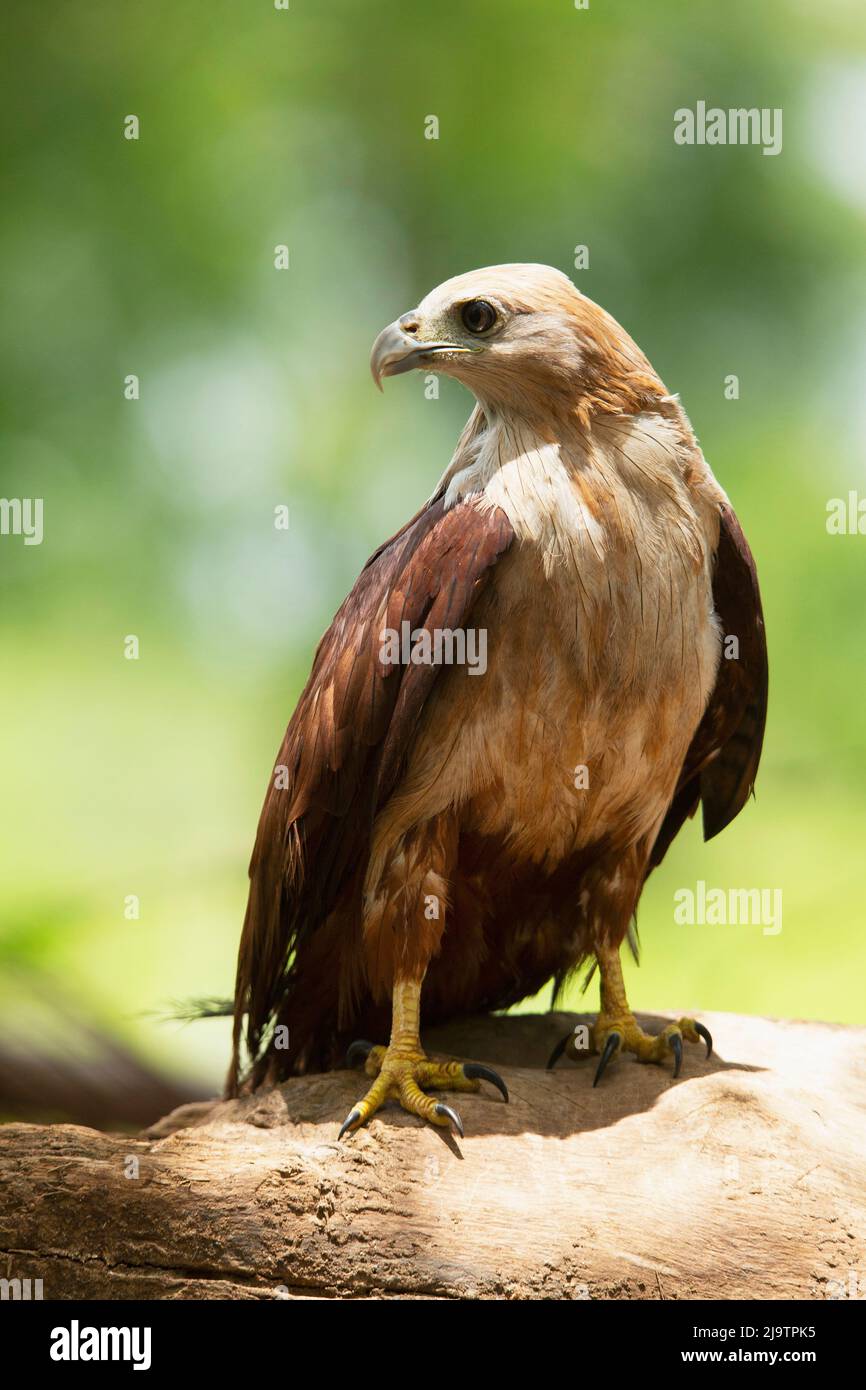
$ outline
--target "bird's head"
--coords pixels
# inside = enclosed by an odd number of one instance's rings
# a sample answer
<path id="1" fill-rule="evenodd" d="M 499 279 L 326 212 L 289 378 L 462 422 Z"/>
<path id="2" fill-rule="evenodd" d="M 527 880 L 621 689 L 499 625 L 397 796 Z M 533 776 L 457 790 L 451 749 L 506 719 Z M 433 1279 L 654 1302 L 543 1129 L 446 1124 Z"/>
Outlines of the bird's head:
<path id="1" fill-rule="evenodd" d="M 485 408 L 513 413 L 548 414 L 560 408 L 583 415 L 588 407 L 632 413 L 645 407 L 646 399 L 667 394 L 644 356 L 617 322 L 596 304 L 581 294 L 563 272 L 539 264 L 507 264 L 478 270 L 448 280 L 429 293 L 414 310 L 405 313 L 382 331 L 374 344 L 371 357 L 372 375 L 381 389 L 381 377 L 397 375 L 415 368 L 446 373 L 463 382 Z"/>

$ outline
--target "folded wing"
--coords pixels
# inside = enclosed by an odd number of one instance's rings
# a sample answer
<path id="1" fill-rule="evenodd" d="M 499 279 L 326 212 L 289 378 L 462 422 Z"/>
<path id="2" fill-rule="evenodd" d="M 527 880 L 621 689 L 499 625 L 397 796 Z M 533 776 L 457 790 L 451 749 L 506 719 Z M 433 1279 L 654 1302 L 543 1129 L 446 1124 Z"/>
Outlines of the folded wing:
<path id="1" fill-rule="evenodd" d="M 649 862 L 650 870 L 660 862 L 685 820 L 702 804 L 704 839 L 713 838 L 737 816 L 752 792 L 760 759 L 767 711 L 768 667 L 765 631 L 757 574 L 752 554 L 733 510 L 728 505 L 721 509 L 721 524 L 713 578 L 713 595 L 724 638 L 737 637 L 737 657 L 721 655 L 715 686 L 700 724 L 687 753 L 676 792 L 655 843 Z"/>
<path id="2" fill-rule="evenodd" d="M 374 817 L 399 780 L 417 724 L 441 668 L 434 664 L 395 664 L 383 659 L 384 631 L 436 631 L 467 626 L 473 604 L 514 534 L 504 513 L 463 502 L 447 510 L 440 495 L 372 556 L 319 644 L 310 676 L 287 730 L 264 803 L 250 868 L 250 893 L 240 948 L 235 996 L 235 1054 L 228 1087 L 233 1092 L 238 1084 L 238 1052 L 244 1014 L 248 1051 L 255 1060 L 267 1044 L 267 1032 L 289 988 L 296 951 L 335 909 L 365 861 Z M 291 1050 L 304 1045 L 303 1030 L 297 1031 Z"/>

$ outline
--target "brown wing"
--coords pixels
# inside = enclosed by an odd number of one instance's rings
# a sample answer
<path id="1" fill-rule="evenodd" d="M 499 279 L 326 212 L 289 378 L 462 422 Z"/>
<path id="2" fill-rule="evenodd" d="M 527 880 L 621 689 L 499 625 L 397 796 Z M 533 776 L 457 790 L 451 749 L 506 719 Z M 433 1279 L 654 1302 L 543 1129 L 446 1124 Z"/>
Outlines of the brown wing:
<path id="1" fill-rule="evenodd" d="M 736 817 L 752 792 L 760 760 L 767 709 L 768 669 L 765 631 L 757 574 L 752 554 L 733 510 L 728 506 L 721 508 L 721 525 L 713 579 L 713 598 L 724 636 L 737 636 L 739 645 L 738 659 L 721 658 L 714 688 L 702 720 L 687 753 L 675 796 L 660 830 L 650 858 L 649 870 L 658 865 L 684 822 L 702 802 L 704 839 L 712 838 Z"/>
<path id="2" fill-rule="evenodd" d="M 446 511 L 440 495 L 371 557 L 317 648 L 312 671 L 287 730 L 264 803 L 250 869 L 250 892 L 239 955 L 235 997 L 235 1055 L 228 1088 L 237 1089 L 238 1050 L 243 1014 L 247 1014 L 246 1041 L 252 1058 L 259 1056 L 269 1023 L 287 1014 L 292 1054 L 304 1048 L 316 1026 L 312 1019 L 300 1028 L 297 1010 L 283 1007 L 298 951 L 344 897 L 365 864 L 373 819 L 399 778 L 421 712 L 439 672 L 436 665 L 382 664 L 382 629 L 451 629 L 466 625 L 475 598 L 514 535 L 504 512 L 462 503 Z M 341 962 L 332 959 L 329 972 L 336 981 Z M 318 990 L 325 972 L 323 964 L 316 974 Z M 318 1013 L 327 1012 L 328 1001 L 321 999 Z"/>

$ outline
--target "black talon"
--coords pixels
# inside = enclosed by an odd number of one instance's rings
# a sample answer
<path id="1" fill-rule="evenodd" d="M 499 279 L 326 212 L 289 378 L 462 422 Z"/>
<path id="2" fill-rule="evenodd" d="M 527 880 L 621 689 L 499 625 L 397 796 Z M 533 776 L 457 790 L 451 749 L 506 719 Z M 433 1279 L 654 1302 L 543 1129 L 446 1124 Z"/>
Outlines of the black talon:
<path id="1" fill-rule="evenodd" d="M 555 1046 L 546 1065 L 546 1069 L 550 1070 L 554 1068 L 556 1063 L 563 1054 L 573 1034 L 571 1033 L 564 1036 Z"/>
<path id="2" fill-rule="evenodd" d="M 682 1064 L 683 1054 L 683 1045 L 681 1036 L 678 1034 L 672 1034 L 669 1038 L 669 1046 L 675 1057 L 674 1080 L 679 1076 Z"/>
<path id="3" fill-rule="evenodd" d="M 476 1079 L 488 1081 L 499 1090 L 506 1103 L 510 1100 L 507 1088 L 501 1077 L 492 1069 L 482 1064 L 472 1063 L 465 1063 L 463 1067 L 463 1075 L 470 1080 Z"/>
<path id="4" fill-rule="evenodd" d="M 360 1119 L 360 1113 L 357 1108 L 353 1108 L 344 1122 L 339 1132 L 338 1141 L 341 1140 L 344 1134 L 351 1129 L 354 1122 Z"/>
<path id="5" fill-rule="evenodd" d="M 712 1055 L 713 1043 L 712 1037 L 708 1029 L 700 1023 L 696 1022 L 694 1026 L 698 1035 L 704 1039 L 706 1044 L 706 1057 L 708 1058 Z"/>
<path id="6" fill-rule="evenodd" d="M 359 1057 L 365 1060 L 373 1048 L 374 1044 L 365 1040 L 355 1040 L 350 1045 L 346 1054 L 346 1063 L 347 1067 L 352 1068 Z"/>
<path id="7" fill-rule="evenodd" d="M 616 1030 L 608 1034 L 604 1047 L 596 1072 L 593 1083 L 593 1087 L 597 1086 L 603 1075 L 608 1063 L 621 1044 L 622 1040 L 621 1036 Z"/>
<path id="8" fill-rule="evenodd" d="M 438 1115 L 447 1116 L 450 1120 L 459 1136 L 464 1139 L 464 1130 L 462 1121 L 458 1113 L 449 1106 L 443 1103 L 437 1103 L 435 1107 L 435 1113 Z"/>

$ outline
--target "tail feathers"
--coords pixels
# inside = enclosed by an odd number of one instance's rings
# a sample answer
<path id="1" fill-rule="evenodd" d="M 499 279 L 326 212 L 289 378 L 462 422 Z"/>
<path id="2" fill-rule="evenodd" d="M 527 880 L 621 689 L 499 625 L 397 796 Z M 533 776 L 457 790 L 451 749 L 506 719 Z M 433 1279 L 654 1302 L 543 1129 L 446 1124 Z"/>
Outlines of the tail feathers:
<path id="1" fill-rule="evenodd" d="M 252 1040 L 236 1025 L 236 1041 L 226 1087 L 229 1096 L 253 1090 L 264 1084 L 275 1084 L 293 1075 L 328 1070 L 341 1065 L 347 1043 L 347 1032 L 338 1026 L 338 965 L 335 961 L 331 970 L 316 970 L 308 959 L 294 962 L 282 981 L 282 996 L 277 1009 L 266 1027 Z"/>
<path id="2" fill-rule="evenodd" d="M 300 942 L 295 938 L 290 965 L 275 971 L 275 978 L 267 982 L 269 992 L 263 1009 L 261 1001 L 266 982 L 260 977 L 245 985 L 239 973 L 232 1060 L 227 1081 L 227 1094 L 232 1095 L 305 1072 L 327 1070 L 341 1065 L 347 1044 L 360 1020 L 359 1002 L 363 994 L 363 957 L 359 948 L 360 920 L 358 913 L 336 911 Z"/>
<path id="3" fill-rule="evenodd" d="M 234 1000 L 209 996 L 190 998 L 189 1000 L 172 1000 L 168 1007 L 160 1012 L 160 1017 L 165 1020 L 187 1023 L 213 1017 L 231 1017 L 234 1012 Z"/>

